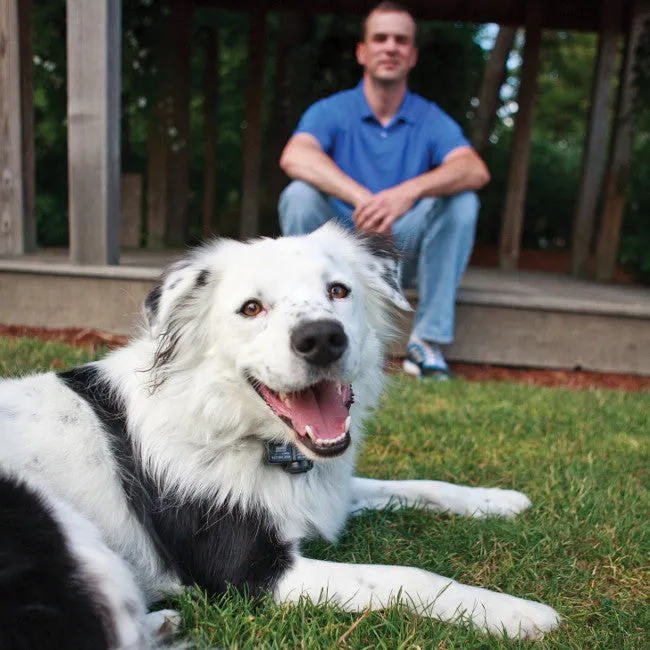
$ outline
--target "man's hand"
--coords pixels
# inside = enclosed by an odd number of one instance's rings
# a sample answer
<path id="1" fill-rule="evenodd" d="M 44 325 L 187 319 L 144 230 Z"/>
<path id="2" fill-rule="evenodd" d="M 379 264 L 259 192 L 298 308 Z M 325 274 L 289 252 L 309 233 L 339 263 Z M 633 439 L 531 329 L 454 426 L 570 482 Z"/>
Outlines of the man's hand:
<path id="1" fill-rule="evenodd" d="M 373 195 L 367 200 L 357 204 L 352 217 L 357 229 L 362 231 L 385 232 L 390 231 L 392 224 L 413 206 L 417 198 L 410 187 L 405 184 L 401 184 Z"/>

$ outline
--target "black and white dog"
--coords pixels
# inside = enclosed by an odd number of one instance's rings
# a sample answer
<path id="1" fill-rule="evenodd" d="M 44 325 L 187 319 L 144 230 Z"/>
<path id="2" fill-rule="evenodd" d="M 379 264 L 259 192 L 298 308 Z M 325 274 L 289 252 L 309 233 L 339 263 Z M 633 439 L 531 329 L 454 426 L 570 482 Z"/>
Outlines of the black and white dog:
<path id="1" fill-rule="evenodd" d="M 394 316 L 408 305 L 399 288 L 397 255 L 385 239 L 349 234 L 330 224 L 308 236 L 240 242 L 221 239 L 194 250 L 167 270 L 144 304 L 146 326 L 125 346 L 97 362 L 67 372 L 40 374 L 0 382 L 0 648 L 143 648 L 173 612 L 146 613 L 146 604 L 195 583 L 211 593 L 222 593 L 229 583 L 257 594 L 270 591 L 278 602 L 326 599 L 352 611 L 384 607 L 399 598 L 417 613 L 449 622 L 468 622 L 490 633 L 533 638 L 557 627 L 560 616 L 546 605 L 470 586 L 416 568 L 372 565 L 346 565 L 301 557 L 299 541 L 315 535 L 334 540 L 352 511 L 384 507 L 392 501 L 470 516 L 513 516 L 531 504 L 522 493 L 494 488 L 470 488 L 432 481 L 380 481 L 352 477 L 365 415 L 376 405 L 382 386 L 384 349 L 391 335 Z"/>

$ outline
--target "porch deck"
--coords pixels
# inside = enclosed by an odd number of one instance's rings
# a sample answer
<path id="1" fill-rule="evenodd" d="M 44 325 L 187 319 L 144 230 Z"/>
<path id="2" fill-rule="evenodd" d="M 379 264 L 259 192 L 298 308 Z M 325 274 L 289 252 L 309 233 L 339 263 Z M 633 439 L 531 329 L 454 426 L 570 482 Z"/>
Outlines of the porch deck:
<path id="1" fill-rule="evenodd" d="M 456 342 L 446 350 L 450 360 L 520 366 L 633 373 L 650 376 L 650 289 L 620 284 L 604 284 L 553 274 L 529 272 L 504 273 L 493 269 L 470 267 L 464 277 L 457 301 Z M 177 255 L 173 253 L 123 252 L 120 266 L 78 266 L 69 264 L 66 250 L 45 250 L 17 258 L 0 258 L 0 323 L 44 327 L 82 327 L 126 335 L 136 325 L 141 304 L 166 262 Z M 404 351 L 402 342 L 392 348 L 395 355 Z M 417 294 L 411 290 L 408 298 L 416 305 Z"/>

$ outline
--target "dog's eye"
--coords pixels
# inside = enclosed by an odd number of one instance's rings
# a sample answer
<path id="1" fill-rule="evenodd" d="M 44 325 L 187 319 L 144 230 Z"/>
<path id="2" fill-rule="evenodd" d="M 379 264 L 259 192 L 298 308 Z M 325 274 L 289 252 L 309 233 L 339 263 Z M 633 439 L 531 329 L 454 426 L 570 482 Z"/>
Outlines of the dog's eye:
<path id="1" fill-rule="evenodd" d="M 247 317 L 254 317 L 260 314 L 263 310 L 263 305 L 259 301 L 255 300 L 249 300 L 243 304 L 239 312 L 241 314 Z"/>
<path id="2" fill-rule="evenodd" d="M 346 297 L 350 294 L 350 289 L 341 283 L 333 283 L 328 286 L 328 294 L 331 299 L 341 299 Z"/>

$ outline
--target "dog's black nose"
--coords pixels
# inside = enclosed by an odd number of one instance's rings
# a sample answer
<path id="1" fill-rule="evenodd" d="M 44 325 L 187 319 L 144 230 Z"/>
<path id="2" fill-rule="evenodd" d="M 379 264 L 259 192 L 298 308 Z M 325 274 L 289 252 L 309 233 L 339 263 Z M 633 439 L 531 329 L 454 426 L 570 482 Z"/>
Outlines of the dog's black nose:
<path id="1" fill-rule="evenodd" d="M 295 328 L 291 335 L 291 344 L 294 351 L 309 363 L 318 366 L 325 366 L 339 359 L 347 347 L 348 339 L 341 324 L 334 320 L 318 320 L 301 324 Z"/>

